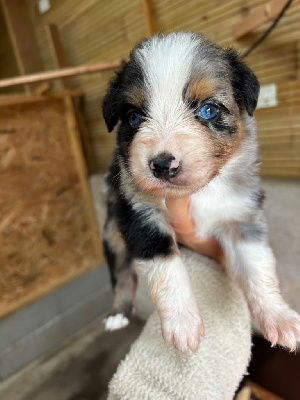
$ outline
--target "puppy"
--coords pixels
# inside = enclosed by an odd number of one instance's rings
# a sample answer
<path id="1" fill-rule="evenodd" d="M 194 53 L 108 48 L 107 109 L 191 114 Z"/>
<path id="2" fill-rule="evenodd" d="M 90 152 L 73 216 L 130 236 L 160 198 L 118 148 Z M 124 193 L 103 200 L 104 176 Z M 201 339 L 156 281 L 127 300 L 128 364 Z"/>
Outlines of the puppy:
<path id="1" fill-rule="evenodd" d="M 279 344 L 294 350 L 300 335 L 300 318 L 283 300 L 280 293 L 273 254 L 268 243 L 266 222 L 262 210 L 263 196 L 258 175 L 259 159 L 254 113 L 259 92 L 259 84 L 254 74 L 240 59 L 235 51 L 221 49 L 201 35 L 190 33 L 173 33 L 165 36 L 155 36 L 138 44 L 132 51 L 128 62 L 124 63 L 111 82 L 103 102 L 103 113 L 109 132 L 116 126 L 116 148 L 106 180 L 107 188 L 107 218 L 104 231 L 104 248 L 115 293 L 113 308 L 106 322 L 106 329 L 113 330 L 126 326 L 132 311 L 137 282 L 135 271 L 136 266 L 147 276 L 151 295 L 160 316 L 163 336 L 167 344 L 172 342 L 179 351 L 186 353 L 188 349 L 197 351 L 204 329 L 201 314 L 176 242 L 175 234 L 168 221 L 165 199 L 190 195 L 190 214 L 194 222 L 196 235 L 202 238 L 213 237 L 220 241 L 226 256 L 226 268 L 244 292 L 253 318 L 272 345 Z"/>

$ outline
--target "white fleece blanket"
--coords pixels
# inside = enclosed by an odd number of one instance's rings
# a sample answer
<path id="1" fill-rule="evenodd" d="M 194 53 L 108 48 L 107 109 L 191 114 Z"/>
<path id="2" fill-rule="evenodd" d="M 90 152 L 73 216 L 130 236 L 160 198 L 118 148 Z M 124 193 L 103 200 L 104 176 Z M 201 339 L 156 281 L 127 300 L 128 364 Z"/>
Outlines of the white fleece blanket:
<path id="1" fill-rule="evenodd" d="M 185 356 L 181 354 L 172 346 L 166 347 L 162 338 L 159 317 L 155 310 L 149 318 L 141 335 L 132 346 L 130 352 L 120 364 L 110 383 L 108 400 L 226 400 L 232 399 L 240 381 L 245 373 L 250 358 L 251 340 L 250 316 L 244 297 L 233 281 L 229 278 L 221 267 L 213 261 L 185 249 L 182 252 L 200 307 L 205 326 L 205 336 L 196 355 L 190 352 Z M 141 302 L 139 298 L 145 299 L 144 292 L 146 286 L 142 279 L 137 297 L 137 303 L 138 313 L 141 314 Z M 147 300 L 143 303 L 149 304 Z"/>

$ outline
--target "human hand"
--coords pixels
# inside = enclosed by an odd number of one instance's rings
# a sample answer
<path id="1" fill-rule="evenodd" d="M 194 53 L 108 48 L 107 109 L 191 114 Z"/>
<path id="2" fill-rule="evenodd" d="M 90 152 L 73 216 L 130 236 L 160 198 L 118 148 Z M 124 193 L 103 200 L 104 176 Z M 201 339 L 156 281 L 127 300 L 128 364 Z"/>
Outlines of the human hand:
<path id="1" fill-rule="evenodd" d="M 218 241 L 212 237 L 203 239 L 195 236 L 194 223 L 189 214 L 189 197 L 183 197 L 185 198 L 167 199 L 166 204 L 168 212 L 168 219 L 176 234 L 177 242 L 198 253 L 214 259 L 221 264 L 225 266 L 225 255 Z"/>

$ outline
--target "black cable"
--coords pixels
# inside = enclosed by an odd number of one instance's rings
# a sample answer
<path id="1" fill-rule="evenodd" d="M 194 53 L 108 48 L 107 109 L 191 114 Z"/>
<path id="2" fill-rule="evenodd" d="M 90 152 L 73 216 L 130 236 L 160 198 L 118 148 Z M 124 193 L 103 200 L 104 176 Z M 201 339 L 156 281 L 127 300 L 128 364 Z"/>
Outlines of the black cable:
<path id="1" fill-rule="evenodd" d="M 255 48 L 261 44 L 270 33 L 276 26 L 286 11 L 289 7 L 293 0 L 288 0 L 278 15 L 268 29 L 251 45 L 241 56 L 241 58 L 244 58 L 248 56 Z"/>

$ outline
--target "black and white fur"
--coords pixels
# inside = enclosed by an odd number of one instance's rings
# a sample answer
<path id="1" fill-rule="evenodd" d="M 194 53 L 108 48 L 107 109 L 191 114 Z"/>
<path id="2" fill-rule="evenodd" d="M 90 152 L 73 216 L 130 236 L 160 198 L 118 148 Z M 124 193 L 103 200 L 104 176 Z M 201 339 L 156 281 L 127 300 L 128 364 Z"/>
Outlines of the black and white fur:
<path id="1" fill-rule="evenodd" d="M 262 209 L 263 197 L 257 173 L 259 162 L 255 120 L 253 116 L 259 92 L 259 85 L 255 76 L 232 49 L 223 50 L 199 34 L 173 33 L 166 36 L 155 36 L 140 43 L 133 49 L 128 62 L 124 64 L 110 83 L 103 105 L 103 113 L 109 132 L 117 125 L 115 151 L 107 178 L 107 217 L 104 233 L 104 247 L 115 293 L 113 309 L 106 321 L 106 329 L 111 330 L 126 326 L 132 311 L 137 281 L 135 269 L 139 268 L 147 276 L 152 297 L 160 315 L 163 336 L 167 344 L 172 342 L 183 354 L 189 349 L 197 351 L 204 329 L 198 304 L 192 290 L 188 275 L 179 252 L 175 234 L 168 221 L 165 199 L 190 195 L 190 214 L 194 222 L 196 234 L 201 238 L 214 237 L 222 244 L 226 257 L 226 268 L 243 290 L 254 320 L 258 323 L 266 337 L 273 345 L 277 343 L 294 350 L 300 335 L 300 317 L 282 300 L 275 269 L 275 260 L 268 243 L 267 228 Z M 218 110 L 218 117 L 210 122 L 199 117 L 199 109 L 204 104 L 213 104 Z"/>

